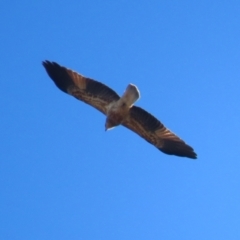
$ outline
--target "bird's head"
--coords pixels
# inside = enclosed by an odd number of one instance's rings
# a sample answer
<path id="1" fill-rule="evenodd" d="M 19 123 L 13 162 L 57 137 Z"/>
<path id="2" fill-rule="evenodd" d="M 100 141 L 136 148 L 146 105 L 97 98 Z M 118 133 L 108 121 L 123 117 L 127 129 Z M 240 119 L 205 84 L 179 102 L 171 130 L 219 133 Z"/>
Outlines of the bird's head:
<path id="1" fill-rule="evenodd" d="M 109 130 L 113 128 L 119 124 L 116 123 L 111 119 L 107 117 L 105 124 L 105 131 Z"/>

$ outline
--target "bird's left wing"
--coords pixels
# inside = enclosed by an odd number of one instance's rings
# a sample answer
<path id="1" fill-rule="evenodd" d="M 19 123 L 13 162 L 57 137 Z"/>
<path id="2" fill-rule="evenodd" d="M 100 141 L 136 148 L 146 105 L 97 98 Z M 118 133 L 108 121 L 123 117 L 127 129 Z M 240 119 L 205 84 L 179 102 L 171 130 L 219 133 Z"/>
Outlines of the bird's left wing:
<path id="1" fill-rule="evenodd" d="M 128 128 L 136 133 L 142 137 L 147 141 L 152 144 L 156 147 L 163 152 L 167 154 L 174 155 L 196 159 L 197 157 L 196 153 L 194 152 L 193 148 L 188 145 L 181 139 L 164 126 L 162 123 L 149 113 L 143 109 L 134 105 L 131 109 L 130 107 L 129 116 L 123 121 L 122 125 Z"/>
<path id="2" fill-rule="evenodd" d="M 117 93 L 110 88 L 103 84 L 99 82 L 85 77 L 77 73 L 54 62 L 44 61 L 43 64 L 47 72 L 50 77 L 54 82 L 58 88 L 64 92 L 69 94 L 82 101 L 94 107 L 103 113 L 106 114 L 108 104 L 114 101 L 116 101 L 120 98 Z"/>

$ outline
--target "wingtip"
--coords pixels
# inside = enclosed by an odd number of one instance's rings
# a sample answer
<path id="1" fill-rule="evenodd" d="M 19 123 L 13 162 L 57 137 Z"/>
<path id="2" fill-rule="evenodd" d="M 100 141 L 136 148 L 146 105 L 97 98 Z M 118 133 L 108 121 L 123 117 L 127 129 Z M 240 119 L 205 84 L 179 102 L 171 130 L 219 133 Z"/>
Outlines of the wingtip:
<path id="1" fill-rule="evenodd" d="M 197 154 L 194 152 L 192 152 L 190 153 L 178 155 L 179 154 L 173 154 L 177 156 L 189 158 L 193 160 L 197 160 Z"/>
<path id="2" fill-rule="evenodd" d="M 192 150 L 187 154 L 187 158 L 188 157 L 195 160 L 197 159 L 197 155 L 192 147 L 189 146 L 189 148 Z"/>
<path id="3" fill-rule="evenodd" d="M 197 154 L 195 152 L 191 155 L 186 157 L 193 159 L 193 160 L 197 160 Z"/>
<path id="4" fill-rule="evenodd" d="M 180 142 L 180 145 L 172 145 L 174 142 L 169 142 L 165 141 L 165 145 L 164 148 L 157 148 L 161 151 L 166 154 L 170 155 L 174 155 L 180 157 L 184 157 L 189 158 L 195 160 L 197 159 L 197 154 L 195 153 L 193 148 L 183 142 Z M 179 142 L 177 143 L 179 144 Z M 168 144 L 170 143 L 170 145 Z"/>
<path id="5" fill-rule="evenodd" d="M 49 76 L 54 82 L 59 89 L 66 93 L 67 93 L 67 88 L 72 84 L 72 80 L 70 76 L 68 75 L 67 70 L 66 68 L 61 66 L 55 62 L 50 62 L 52 61 L 44 60 L 46 61 L 42 61 L 42 64 Z"/>
<path id="6" fill-rule="evenodd" d="M 60 65 L 55 62 L 47 60 L 43 60 L 45 61 L 42 61 L 42 65 L 46 68 L 49 66 L 55 66 L 53 65 L 58 66 L 60 67 Z"/>
<path id="7" fill-rule="evenodd" d="M 52 64 L 53 66 L 53 62 L 47 60 L 43 60 L 45 61 L 42 61 L 42 64 L 46 71 L 48 72 L 48 70 L 51 66 Z"/>
<path id="8" fill-rule="evenodd" d="M 45 61 L 42 61 L 42 65 L 45 67 L 47 63 L 46 59 Z"/>
<path id="9" fill-rule="evenodd" d="M 194 151 L 189 145 L 188 147 L 190 148 L 187 150 L 191 150 L 187 152 L 187 151 L 182 154 L 182 157 L 185 157 L 195 160 L 197 159 L 197 155 Z"/>
<path id="10" fill-rule="evenodd" d="M 47 60 L 45 60 L 41 62 L 43 63 L 41 64 L 45 65 L 51 62 Z"/>

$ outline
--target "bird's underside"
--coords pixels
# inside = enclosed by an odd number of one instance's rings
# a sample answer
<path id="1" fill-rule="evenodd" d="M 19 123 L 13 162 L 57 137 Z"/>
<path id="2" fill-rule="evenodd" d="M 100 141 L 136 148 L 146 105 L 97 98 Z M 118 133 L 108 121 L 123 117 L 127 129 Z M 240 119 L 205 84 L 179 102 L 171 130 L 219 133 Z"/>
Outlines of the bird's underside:
<path id="1" fill-rule="evenodd" d="M 133 105 L 135 101 L 139 98 L 139 92 L 136 86 L 130 84 L 121 98 L 114 90 L 99 82 L 83 76 L 54 62 L 44 61 L 43 64 L 48 74 L 59 89 L 94 107 L 107 116 L 105 127 L 108 129 L 121 124 L 122 125 L 133 131 L 163 152 L 167 154 L 196 159 L 197 156 L 192 147 L 188 145 L 181 139 L 164 126 L 163 124 L 148 112 L 141 108 Z"/>

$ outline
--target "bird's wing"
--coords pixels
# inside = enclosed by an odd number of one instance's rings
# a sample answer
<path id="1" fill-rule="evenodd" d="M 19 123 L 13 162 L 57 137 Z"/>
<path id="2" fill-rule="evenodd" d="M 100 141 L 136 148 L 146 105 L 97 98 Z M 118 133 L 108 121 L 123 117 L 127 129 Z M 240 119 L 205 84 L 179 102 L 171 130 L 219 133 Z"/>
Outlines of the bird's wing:
<path id="1" fill-rule="evenodd" d="M 44 61 L 43 64 L 47 72 L 50 77 L 54 82 L 58 88 L 64 92 L 69 94 L 82 101 L 94 107 L 106 115 L 107 107 L 111 102 L 116 101 L 120 98 L 117 93 L 105 85 L 99 82 L 85 77 L 81 75 L 54 62 Z"/>
<path id="2" fill-rule="evenodd" d="M 123 125 L 136 133 L 142 137 L 147 141 L 152 144 L 156 147 L 163 152 L 167 154 L 174 155 L 196 159 L 197 156 L 193 149 L 177 136 L 169 130 L 159 121 L 153 116 L 142 108 L 136 106 L 132 106 L 134 107 L 130 108 L 129 115 L 126 119 L 122 124 Z"/>

